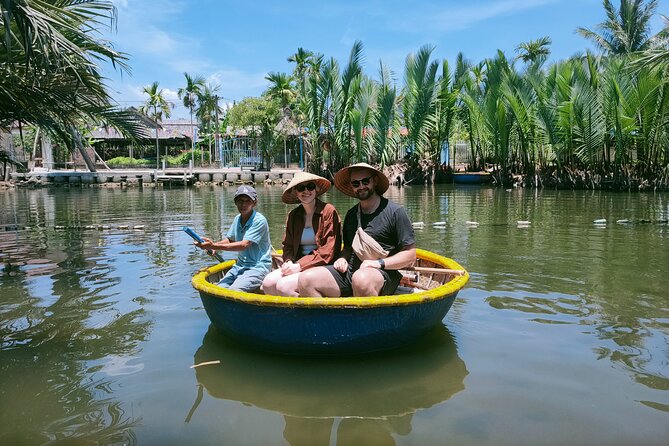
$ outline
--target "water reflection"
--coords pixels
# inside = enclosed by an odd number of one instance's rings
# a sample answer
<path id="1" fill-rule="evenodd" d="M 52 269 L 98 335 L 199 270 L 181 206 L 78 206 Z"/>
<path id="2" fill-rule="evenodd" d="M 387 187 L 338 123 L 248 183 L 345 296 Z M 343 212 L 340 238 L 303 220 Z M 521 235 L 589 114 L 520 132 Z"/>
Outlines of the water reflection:
<path id="1" fill-rule="evenodd" d="M 356 444 L 404 442 L 424 445 L 444 432 L 467 432 L 483 418 L 488 432 L 517 431 L 521 443 L 558 442 L 581 445 L 584 439 L 607 443 L 664 444 L 669 410 L 667 271 L 669 254 L 669 194 L 639 194 L 412 186 L 389 189 L 389 197 L 404 203 L 413 221 L 425 221 L 425 228 L 416 232 L 418 245 L 455 259 L 471 272 L 471 280 L 456 301 L 445 322 L 461 343 L 458 353 L 448 332 L 431 350 L 421 344 L 417 350 L 343 361 L 324 360 L 312 365 L 295 359 L 259 356 L 216 340 L 213 350 L 208 336 L 197 359 L 222 359 L 221 365 L 188 370 L 208 321 L 190 284 L 192 272 L 211 263 L 179 229 L 186 224 L 203 234 L 220 237 L 234 217 L 233 188 L 161 189 L 20 189 L 0 194 L 0 445 L 58 442 L 134 444 L 192 443 L 189 433 L 211 443 L 217 434 L 235 434 L 245 429 L 205 415 L 207 403 L 236 408 L 238 401 L 271 411 L 251 409 L 252 415 L 278 422 L 277 443 L 312 444 L 334 438 Z M 268 217 L 274 246 L 279 248 L 289 207 L 280 201 L 281 188 L 259 186 L 259 210 Z M 464 357 L 471 372 L 466 391 L 457 394 L 458 404 L 479 411 L 465 419 L 449 420 L 451 403 L 438 404 L 461 390 L 468 372 L 457 353 Z M 194 397 L 189 386 L 196 375 L 205 400 L 191 424 L 182 425 Z M 344 214 L 356 201 L 331 189 L 325 198 Z M 567 413 L 573 417 L 569 429 L 559 429 Z M 605 228 L 593 228 L 593 219 L 607 218 Z M 505 398 L 516 391 L 528 404 Z M 516 220 L 531 220 L 529 228 L 518 229 Z M 126 225 L 146 225 L 142 231 L 120 229 Z M 111 224 L 111 230 L 85 229 L 100 224 Z M 625 437 L 616 436 L 618 426 L 635 426 L 624 431 Z M 457 444 L 480 444 L 477 435 Z M 480 222 L 478 229 L 467 228 L 467 220 Z M 434 221 L 446 221 L 444 228 L 432 228 Z M 630 219 L 631 224 L 615 224 L 616 219 Z M 581 436 L 571 431 L 581 425 Z"/>
<path id="2" fill-rule="evenodd" d="M 393 435 L 406 435 L 411 432 L 413 415 L 418 411 L 439 404 L 464 389 L 464 380 L 468 373 L 466 365 L 458 355 L 455 342 L 450 332 L 442 325 L 424 337 L 415 346 L 387 353 L 343 358 L 311 358 L 276 356 L 245 349 L 229 340 L 210 327 L 194 357 L 194 364 L 220 360 L 220 364 L 198 366 L 195 370 L 198 383 L 214 398 L 236 401 L 283 414 L 285 421 L 284 437 L 292 446 L 330 444 L 331 435 L 336 438 L 336 444 L 395 444 Z M 202 399 L 200 394 L 187 420 L 197 416 L 197 406 Z"/>
<path id="3" fill-rule="evenodd" d="M 105 444 L 136 444 L 134 430 L 141 420 L 128 413 L 128 409 L 114 395 L 117 385 L 112 375 L 104 372 L 109 358 L 134 358 L 139 351 L 139 345 L 147 339 L 152 324 L 146 319 L 144 309 L 133 304 L 112 299 L 121 277 L 107 251 L 113 243 L 108 243 L 104 234 L 98 231 L 82 232 L 79 228 L 90 220 L 81 218 L 82 203 L 69 201 L 56 209 L 48 191 L 30 195 L 30 210 L 26 212 L 25 204 L 10 202 L 9 214 L 24 224 L 37 225 L 28 230 L 4 231 L 0 233 L 0 288 L 2 292 L 0 309 L 0 444 L 40 444 L 50 442 Z M 64 226 L 63 231 L 46 226 L 55 222 Z"/>

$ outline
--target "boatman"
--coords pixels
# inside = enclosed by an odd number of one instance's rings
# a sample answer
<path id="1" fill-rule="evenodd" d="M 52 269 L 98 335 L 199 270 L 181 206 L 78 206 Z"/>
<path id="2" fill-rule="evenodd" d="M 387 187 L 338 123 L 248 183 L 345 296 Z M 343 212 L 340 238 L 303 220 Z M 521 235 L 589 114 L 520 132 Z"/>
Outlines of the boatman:
<path id="1" fill-rule="evenodd" d="M 401 206 L 383 197 L 389 186 L 389 180 L 382 172 L 365 163 L 360 163 L 341 169 L 334 177 L 335 186 L 346 195 L 357 198 L 360 202 L 347 212 L 343 227 L 343 250 L 341 256 L 331 265 L 309 269 L 300 275 L 298 283 L 300 296 L 323 296 L 334 297 L 390 295 L 394 293 L 402 277 L 398 270 L 414 264 L 416 255 L 415 236 L 413 228 L 405 209 Z"/>
<path id="2" fill-rule="evenodd" d="M 227 251 L 238 252 L 237 261 L 218 284 L 223 287 L 238 291 L 253 292 L 259 288 L 264 278 L 269 272 L 271 268 L 271 246 L 268 222 L 265 217 L 254 209 L 257 203 L 257 192 L 252 186 L 242 185 L 235 192 L 234 201 L 239 213 L 233 220 L 232 224 L 223 240 L 216 242 L 203 237 L 204 243 L 194 243 L 199 248 L 212 251 Z"/>

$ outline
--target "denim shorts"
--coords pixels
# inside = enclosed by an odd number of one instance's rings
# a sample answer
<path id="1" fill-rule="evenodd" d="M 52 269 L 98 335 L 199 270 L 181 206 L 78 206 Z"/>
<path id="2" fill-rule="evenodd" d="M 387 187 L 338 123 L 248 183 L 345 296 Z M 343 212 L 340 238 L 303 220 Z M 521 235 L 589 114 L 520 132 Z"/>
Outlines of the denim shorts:
<path id="1" fill-rule="evenodd" d="M 237 291 L 250 292 L 256 292 L 260 287 L 264 279 L 268 272 L 255 269 L 238 267 L 235 264 L 217 284 L 221 287 Z"/>

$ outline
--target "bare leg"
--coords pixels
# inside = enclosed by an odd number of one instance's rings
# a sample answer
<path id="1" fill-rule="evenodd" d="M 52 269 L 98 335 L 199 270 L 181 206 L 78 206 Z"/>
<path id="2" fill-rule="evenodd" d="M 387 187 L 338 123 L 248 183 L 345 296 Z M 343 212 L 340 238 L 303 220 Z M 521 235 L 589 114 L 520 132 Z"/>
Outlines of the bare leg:
<path id="1" fill-rule="evenodd" d="M 315 268 L 309 269 L 300 273 L 298 283 L 299 295 L 303 297 L 321 297 L 325 296 L 330 297 L 337 297 L 341 296 L 341 292 L 337 283 L 329 270 L 323 267 L 317 267 Z"/>
<path id="2" fill-rule="evenodd" d="M 276 269 L 268 274 L 263 281 L 262 286 L 263 292 L 268 295 L 277 295 L 277 283 L 282 277 L 280 269 Z"/>
<path id="3" fill-rule="evenodd" d="M 286 276 L 282 276 L 276 283 L 276 289 L 279 296 L 299 297 L 298 290 L 298 280 L 300 273 L 296 273 Z"/>
<path id="4" fill-rule="evenodd" d="M 363 268 L 354 272 L 352 278 L 352 284 L 353 296 L 378 296 L 383 287 L 385 280 L 381 272 L 373 268 Z"/>

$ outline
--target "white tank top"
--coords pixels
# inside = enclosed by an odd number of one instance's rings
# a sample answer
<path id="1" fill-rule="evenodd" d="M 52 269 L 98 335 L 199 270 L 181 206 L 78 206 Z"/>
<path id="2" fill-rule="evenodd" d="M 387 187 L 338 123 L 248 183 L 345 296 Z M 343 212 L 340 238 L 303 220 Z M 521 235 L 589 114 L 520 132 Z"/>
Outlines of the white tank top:
<path id="1" fill-rule="evenodd" d="M 310 253 L 317 248 L 316 241 L 315 233 L 312 227 L 305 227 L 302 232 L 300 244 L 300 249 L 302 256 Z"/>

